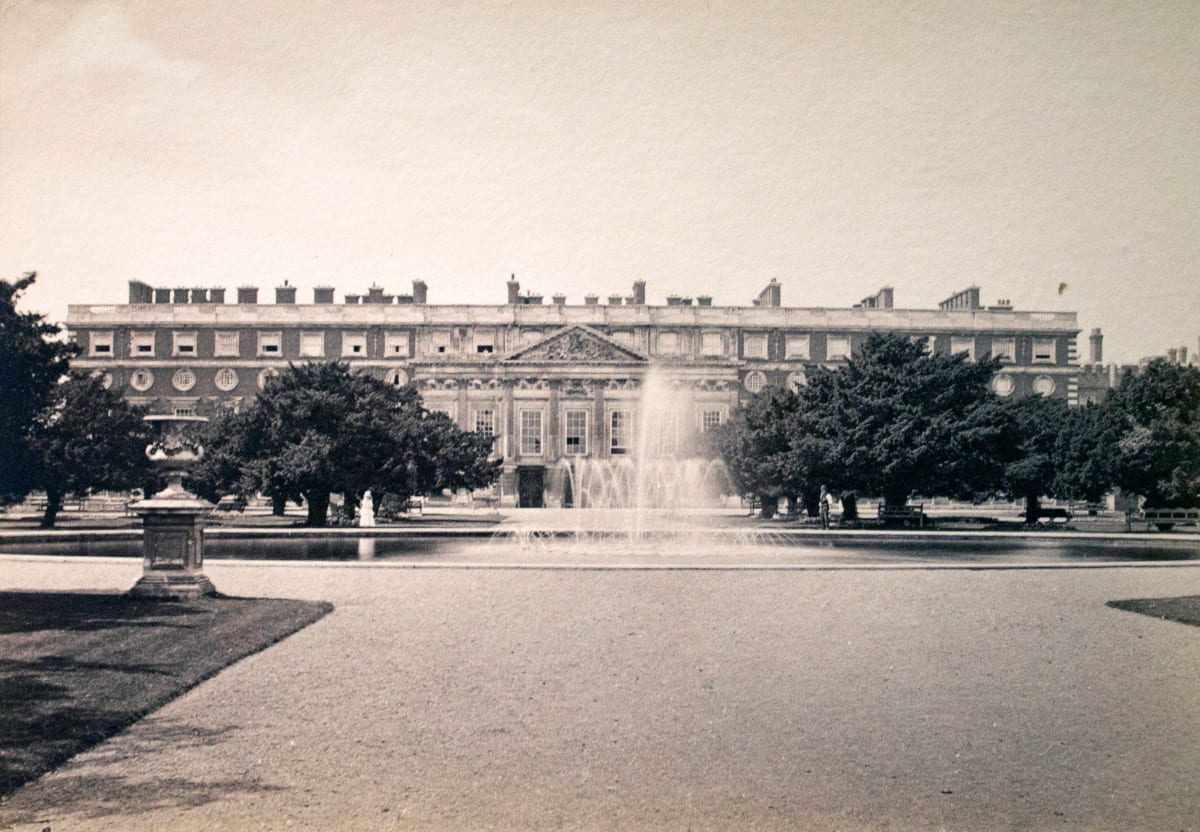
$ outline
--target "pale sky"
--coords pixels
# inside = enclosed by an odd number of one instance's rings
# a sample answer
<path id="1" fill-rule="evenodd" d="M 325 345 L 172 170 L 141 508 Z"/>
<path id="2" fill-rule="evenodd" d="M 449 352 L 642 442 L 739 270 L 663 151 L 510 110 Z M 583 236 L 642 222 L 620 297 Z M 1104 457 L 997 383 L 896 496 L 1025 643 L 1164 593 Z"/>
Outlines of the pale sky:
<path id="1" fill-rule="evenodd" d="M 985 304 L 1008 297 L 1018 309 L 1078 311 L 1080 329 L 1104 328 L 1107 360 L 1131 361 L 1184 344 L 1196 351 L 1200 311 L 1200 2 L 1126 2 L 755 2 L 404 2 L 213 0 L 193 3 L 0 0 L 0 275 L 40 272 L 25 305 L 61 321 L 68 303 L 124 303 L 129 278 L 165 286 L 258 285 L 266 299 L 286 278 L 309 303 L 313 284 L 355 293 L 374 283 L 405 293 L 416 276 L 428 281 L 430 303 L 503 303 L 510 272 L 528 289 L 604 296 L 645 278 L 651 303 L 670 295 L 713 295 L 717 304 L 746 304 L 772 276 L 781 280 L 785 305 L 846 307 L 885 285 L 895 286 L 897 307 L 929 308 L 960 289 L 979 284 Z"/>

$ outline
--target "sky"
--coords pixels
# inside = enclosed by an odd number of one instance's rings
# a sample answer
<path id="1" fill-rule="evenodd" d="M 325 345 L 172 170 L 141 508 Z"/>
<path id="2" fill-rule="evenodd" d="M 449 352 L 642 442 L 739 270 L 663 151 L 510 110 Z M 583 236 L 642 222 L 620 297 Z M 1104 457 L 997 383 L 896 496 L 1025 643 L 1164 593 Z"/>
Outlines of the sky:
<path id="1" fill-rule="evenodd" d="M 306 303 L 315 284 L 358 293 L 375 283 L 398 293 L 425 279 L 431 303 L 504 303 L 508 275 L 545 294 L 628 294 L 633 279 L 645 279 L 652 304 L 669 294 L 714 296 L 714 304 L 746 305 L 772 277 L 782 282 L 784 305 L 845 307 L 890 284 L 901 308 L 929 308 L 963 288 L 979 285 L 985 305 L 1008 298 L 1017 309 L 1079 312 L 1081 356 L 1091 327 L 1104 329 L 1106 360 L 1131 361 L 1181 345 L 1200 347 L 1200 3 L 986 0 L 942 2 L 562 1 L 471 2 L 210 0 L 193 3 L 0 0 L 0 277 L 40 273 L 23 305 L 62 321 L 68 303 L 124 303 L 130 278 L 161 286 L 260 286 L 265 299 L 287 279 Z"/>

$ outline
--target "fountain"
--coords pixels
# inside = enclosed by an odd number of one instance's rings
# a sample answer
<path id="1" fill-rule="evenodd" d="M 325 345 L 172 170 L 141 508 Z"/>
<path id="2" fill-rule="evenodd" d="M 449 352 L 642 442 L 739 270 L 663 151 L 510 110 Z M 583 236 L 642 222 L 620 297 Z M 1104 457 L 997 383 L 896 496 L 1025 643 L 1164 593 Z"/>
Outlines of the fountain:
<path id="1" fill-rule="evenodd" d="M 562 460 L 564 481 L 571 508 L 559 517 L 562 525 L 554 528 L 544 514 L 538 518 L 539 527 L 506 530 L 503 537 L 525 548 L 560 548 L 573 552 L 610 550 L 615 546 L 624 552 L 657 551 L 665 548 L 688 549 L 696 545 L 711 545 L 715 537 L 733 544 L 745 538 L 759 541 L 760 533 L 719 527 L 713 512 L 734 489 L 722 460 L 695 455 L 700 433 L 692 420 L 697 407 L 690 389 L 676 384 L 660 369 L 652 366 L 642 379 L 631 454 L 605 457 L 570 457 Z"/>
<path id="2" fill-rule="evenodd" d="M 155 437 L 145 451 L 153 467 L 165 473 L 167 484 L 163 490 L 133 505 L 133 509 L 143 519 L 143 575 L 130 591 L 132 596 L 171 600 L 179 600 L 215 594 L 215 589 L 203 571 L 203 519 L 213 507 L 186 490 L 181 482 L 187 471 L 203 457 L 204 450 L 199 441 L 198 428 L 208 421 L 202 417 L 152 415 L 144 417 L 155 429 Z"/>

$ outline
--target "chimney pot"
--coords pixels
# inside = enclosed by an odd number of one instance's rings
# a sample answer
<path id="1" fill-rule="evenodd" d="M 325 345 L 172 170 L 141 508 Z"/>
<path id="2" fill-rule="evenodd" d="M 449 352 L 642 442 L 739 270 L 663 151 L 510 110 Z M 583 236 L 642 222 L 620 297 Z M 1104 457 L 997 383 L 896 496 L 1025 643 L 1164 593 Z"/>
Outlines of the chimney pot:
<path id="1" fill-rule="evenodd" d="M 237 290 L 237 300 L 238 304 L 258 304 L 258 287 L 239 287 Z"/>

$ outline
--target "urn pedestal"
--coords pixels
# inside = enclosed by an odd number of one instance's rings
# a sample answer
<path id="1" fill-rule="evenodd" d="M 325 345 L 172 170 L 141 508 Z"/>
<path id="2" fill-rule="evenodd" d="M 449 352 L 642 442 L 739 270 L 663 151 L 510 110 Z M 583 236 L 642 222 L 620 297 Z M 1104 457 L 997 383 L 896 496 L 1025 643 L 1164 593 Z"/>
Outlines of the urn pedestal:
<path id="1" fill-rule="evenodd" d="M 167 487 L 150 498 L 135 504 L 132 508 L 143 519 L 143 575 L 130 591 L 131 596 L 169 600 L 183 600 L 216 593 L 214 586 L 203 572 L 203 520 L 213 507 L 183 488 L 182 479 L 188 469 L 203 457 L 203 449 L 198 440 L 198 428 L 208 420 L 198 417 L 147 416 L 146 421 L 156 425 L 158 436 L 145 451 L 153 466 L 165 472 L 168 482 Z"/>

